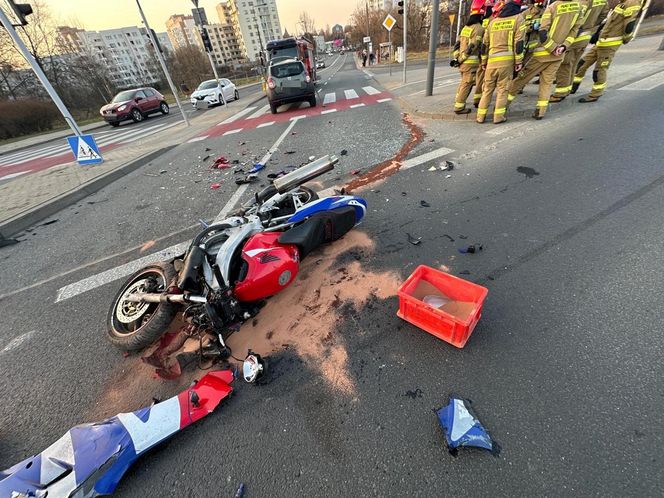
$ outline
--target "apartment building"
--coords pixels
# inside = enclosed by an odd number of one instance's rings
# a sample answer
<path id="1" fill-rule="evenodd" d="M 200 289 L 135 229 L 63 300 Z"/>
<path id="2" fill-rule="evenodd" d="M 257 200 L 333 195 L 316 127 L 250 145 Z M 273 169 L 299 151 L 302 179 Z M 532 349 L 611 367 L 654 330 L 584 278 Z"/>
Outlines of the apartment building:
<path id="1" fill-rule="evenodd" d="M 391 0 L 368 0 L 368 5 L 371 10 L 376 9 L 391 10 L 394 2 Z"/>
<path id="2" fill-rule="evenodd" d="M 189 46 L 197 46 L 202 48 L 202 43 L 193 16 L 189 15 L 175 14 L 177 15 L 171 15 L 166 22 L 166 31 L 173 47 L 175 50 Z"/>

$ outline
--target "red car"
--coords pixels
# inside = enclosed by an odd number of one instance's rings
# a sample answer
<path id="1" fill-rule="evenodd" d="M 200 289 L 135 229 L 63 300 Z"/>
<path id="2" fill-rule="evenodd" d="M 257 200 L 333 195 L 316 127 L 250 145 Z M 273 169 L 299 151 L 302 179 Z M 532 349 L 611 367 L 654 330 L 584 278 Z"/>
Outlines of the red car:
<path id="1" fill-rule="evenodd" d="M 117 94 L 110 103 L 101 108 L 100 113 L 105 121 L 115 127 L 119 126 L 120 122 L 131 119 L 135 122 L 140 122 L 150 114 L 159 112 L 165 115 L 169 113 L 169 107 L 162 94 L 150 87 L 135 89 L 123 91 Z"/>

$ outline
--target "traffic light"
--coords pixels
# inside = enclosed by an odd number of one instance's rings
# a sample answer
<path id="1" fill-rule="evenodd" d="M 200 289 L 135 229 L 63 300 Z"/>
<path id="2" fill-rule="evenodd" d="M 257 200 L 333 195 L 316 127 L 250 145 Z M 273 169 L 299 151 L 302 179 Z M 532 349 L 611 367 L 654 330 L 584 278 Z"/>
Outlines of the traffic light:
<path id="1" fill-rule="evenodd" d="M 211 52 L 213 51 L 211 41 L 208 33 L 206 29 L 205 28 L 201 28 L 200 32 L 204 47 L 207 52 Z"/>
<path id="2" fill-rule="evenodd" d="M 398 10 L 398 14 L 403 15 L 404 11 L 404 5 L 405 1 L 404 0 L 400 0 L 399 2 L 398 0 L 398 5 L 399 9 Z"/>
<path id="3" fill-rule="evenodd" d="M 26 17 L 34 12 L 30 4 L 15 4 L 13 0 L 9 0 L 9 4 L 12 8 L 19 22 L 19 26 L 24 26 L 28 24 Z"/>

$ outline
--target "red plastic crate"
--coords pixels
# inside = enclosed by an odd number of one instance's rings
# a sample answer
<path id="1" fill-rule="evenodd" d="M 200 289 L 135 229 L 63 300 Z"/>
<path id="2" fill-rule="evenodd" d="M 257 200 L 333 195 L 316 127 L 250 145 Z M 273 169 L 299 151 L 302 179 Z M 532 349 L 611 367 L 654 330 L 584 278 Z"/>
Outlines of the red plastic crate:
<path id="1" fill-rule="evenodd" d="M 399 303 L 398 316 L 437 337 L 459 348 L 463 348 L 475 327 L 480 319 L 484 300 L 489 290 L 481 286 L 427 266 L 420 265 L 398 289 Z M 438 290 L 453 300 L 466 302 L 473 304 L 464 306 L 467 312 L 464 319 L 438 308 L 433 307 L 420 300 L 425 296 L 421 294 L 428 289 L 432 291 Z"/>

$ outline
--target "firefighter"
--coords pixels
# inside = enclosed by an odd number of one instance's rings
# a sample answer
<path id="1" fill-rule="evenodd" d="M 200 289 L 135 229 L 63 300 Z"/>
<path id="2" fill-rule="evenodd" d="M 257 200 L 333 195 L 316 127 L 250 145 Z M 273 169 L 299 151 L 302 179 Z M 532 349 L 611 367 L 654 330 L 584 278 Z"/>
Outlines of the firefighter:
<path id="1" fill-rule="evenodd" d="M 602 96 L 606 83 L 608 69 L 615 54 L 621 45 L 628 43 L 632 39 L 642 5 L 641 0 L 624 0 L 611 11 L 603 28 L 598 32 L 596 44 L 579 62 L 579 66 L 575 75 L 571 93 L 575 93 L 586 72 L 591 66 L 595 65 L 593 72 L 593 85 L 590 94 L 586 97 L 582 97 L 578 102 L 585 103 L 595 102 Z M 592 38 L 590 43 L 596 42 Z"/>
<path id="2" fill-rule="evenodd" d="M 550 102 L 560 102 L 571 93 L 574 75 L 580 59 L 593 34 L 597 31 L 599 26 L 602 25 L 610 9 L 607 0 L 584 0 L 589 2 L 587 7 L 581 28 L 573 43 L 566 52 L 562 63 L 560 66 L 556 75 L 556 87 L 553 95 L 550 99 Z"/>
<path id="3" fill-rule="evenodd" d="M 461 81 L 457 89 L 454 106 L 454 112 L 457 114 L 467 114 L 471 112 L 466 106 L 466 101 L 476 80 L 476 72 L 480 64 L 479 56 L 484 30 L 481 24 L 482 20 L 482 16 L 479 11 L 475 12 L 471 11 L 469 18 L 461 32 L 459 39 L 456 43 L 453 58 L 450 62 L 451 67 L 459 67 L 461 75 Z"/>
<path id="4" fill-rule="evenodd" d="M 482 64 L 485 68 L 484 84 L 481 100 L 478 107 L 477 122 L 484 123 L 495 88 L 497 94 L 493 118 L 493 122 L 497 124 L 506 121 L 505 116 L 508 89 L 514 72 L 521 70 L 524 48 L 525 22 L 521 13 L 520 3 L 513 0 L 502 7 L 498 16 L 490 21 L 484 33 L 482 48 Z"/>
<path id="5" fill-rule="evenodd" d="M 471 11 L 476 10 L 483 16 L 482 25 L 483 30 L 485 31 L 491 18 L 493 4 L 491 0 L 473 0 L 471 7 Z M 483 84 L 485 72 L 485 68 L 480 64 L 476 72 L 475 91 L 473 96 L 474 106 L 476 108 L 478 107 L 482 94 Z"/>
<path id="6" fill-rule="evenodd" d="M 543 4 L 545 0 L 533 0 L 527 9 L 523 13 L 526 24 L 525 52 L 524 59 L 524 65 L 529 60 L 536 46 L 539 44 L 538 33 L 541 18 L 544 8 Z"/>
<path id="7" fill-rule="evenodd" d="M 548 106 L 551 90 L 558 68 L 562 62 L 566 50 L 573 42 L 580 26 L 584 12 L 581 4 L 576 0 L 556 0 L 547 7 L 542 15 L 539 33 L 539 43 L 528 63 L 511 84 L 508 97 L 508 103 L 512 102 L 517 95 L 534 76 L 539 75 L 539 85 L 538 98 L 533 118 L 538 120 L 543 118 Z"/>

